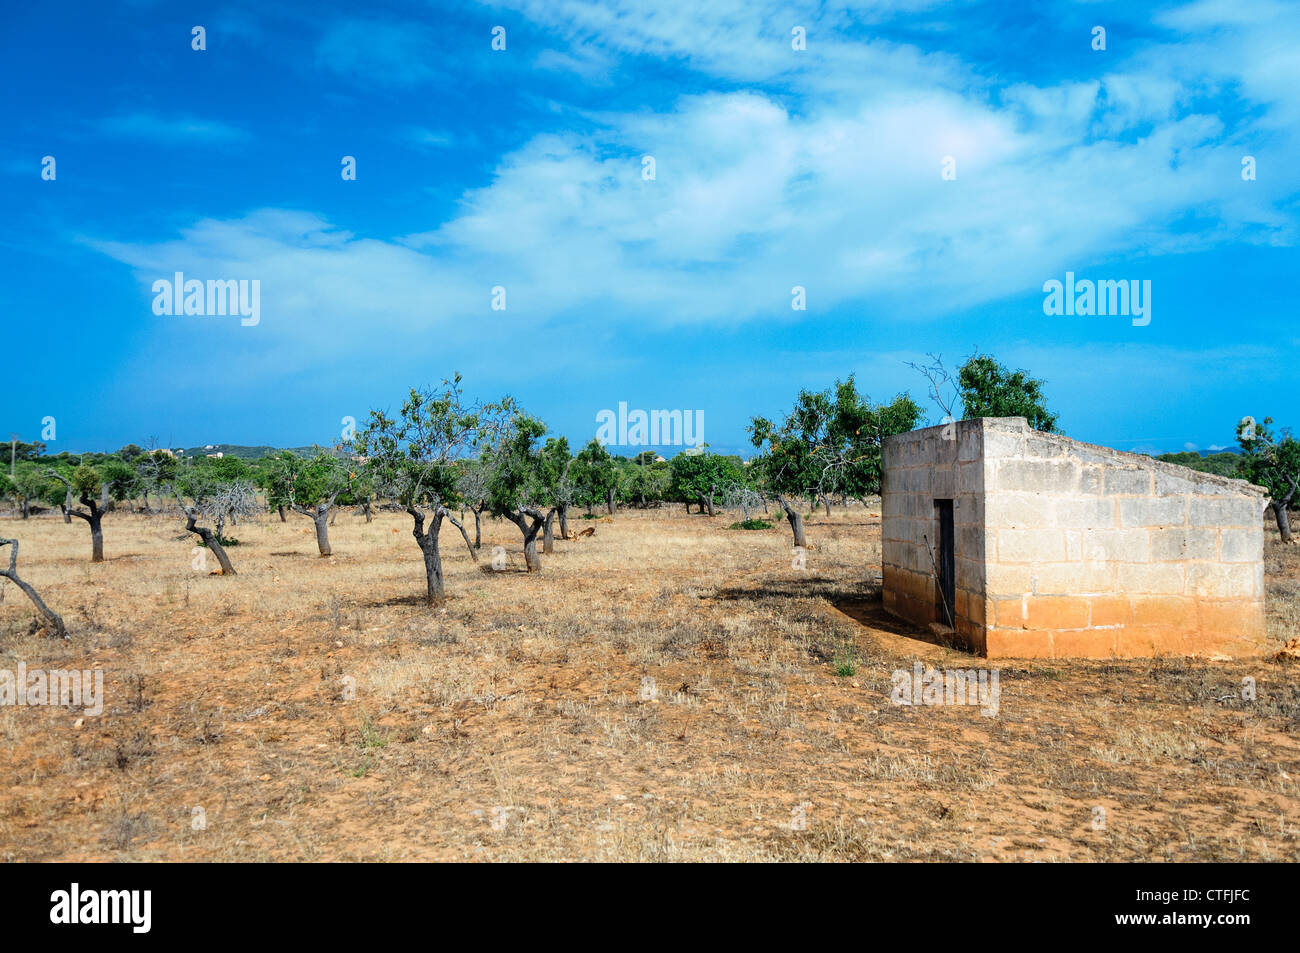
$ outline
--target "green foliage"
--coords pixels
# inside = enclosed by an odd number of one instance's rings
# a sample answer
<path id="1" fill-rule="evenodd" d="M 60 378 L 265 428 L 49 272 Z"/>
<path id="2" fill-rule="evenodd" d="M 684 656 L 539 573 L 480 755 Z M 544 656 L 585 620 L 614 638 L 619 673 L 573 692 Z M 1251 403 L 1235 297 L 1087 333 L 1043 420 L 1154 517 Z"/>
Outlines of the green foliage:
<path id="1" fill-rule="evenodd" d="M 669 498 L 672 472 L 670 463 L 656 461 L 656 453 L 647 451 L 640 453 L 631 461 L 619 460 L 619 499 L 647 503 L 667 500 Z"/>
<path id="2" fill-rule="evenodd" d="M 14 461 L 34 461 L 43 457 L 46 447 L 42 441 L 27 443 L 20 441 L 5 444 L 3 458 L 6 465 L 10 462 L 11 454 Z"/>
<path id="3" fill-rule="evenodd" d="M 546 485 L 542 472 L 544 463 L 538 444 L 546 432 L 546 425 L 538 419 L 521 411 L 511 414 L 506 430 L 501 433 L 497 442 L 484 456 L 489 460 L 489 476 L 487 499 L 489 509 L 494 515 L 503 516 L 528 506 L 545 505 Z"/>
<path id="4" fill-rule="evenodd" d="M 751 518 L 743 521 L 730 524 L 728 529 L 735 530 L 762 530 L 771 529 L 774 524 L 757 518 Z"/>
<path id="5" fill-rule="evenodd" d="M 205 458 L 201 462 L 197 461 L 195 465 L 209 467 L 217 480 L 221 482 L 232 482 L 242 480 L 251 482 L 255 474 L 252 466 L 245 460 L 235 457 Z"/>
<path id="6" fill-rule="evenodd" d="M 701 498 L 716 495 L 729 483 L 742 482 L 748 478 L 745 468 L 738 457 L 715 454 L 707 450 L 698 453 L 686 452 L 676 454 L 670 464 L 670 475 L 669 493 L 672 499 L 678 502 L 698 502 Z"/>
<path id="7" fill-rule="evenodd" d="M 606 502 L 609 491 L 618 487 L 619 470 L 614 460 L 602 444 L 593 438 L 576 456 L 570 469 L 570 475 L 574 490 L 574 502 L 587 507 Z"/>
<path id="8" fill-rule="evenodd" d="M 965 419 L 984 417 L 1024 417 L 1033 429 L 1045 432 L 1059 432 L 1056 415 L 1047 410 L 1042 389 L 1043 381 L 1034 379 L 1021 370 L 1012 372 L 989 355 L 976 355 L 967 360 L 959 370 L 958 381 Z"/>
<path id="9" fill-rule="evenodd" d="M 94 498 L 99 495 L 101 484 L 100 476 L 94 468 L 87 464 L 82 464 L 73 471 L 71 481 L 74 492 L 79 497 Z"/>
<path id="10" fill-rule="evenodd" d="M 136 484 L 140 492 L 162 494 L 175 481 L 179 464 L 175 457 L 161 450 L 153 450 L 135 458 Z"/>
<path id="11" fill-rule="evenodd" d="M 1157 459 L 1183 466 L 1199 471 L 1232 478 L 1242 478 L 1239 471 L 1240 455 L 1228 451 L 1204 456 L 1194 451 L 1161 454 Z"/>
<path id="12" fill-rule="evenodd" d="M 62 503 L 64 496 L 63 486 L 48 477 L 43 466 L 28 462 L 16 464 L 13 481 L 6 480 L 11 489 L 10 491 L 20 502 L 24 500 L 30 502 L 41 500 L 55 504 Z M 57 495 L 53 492 L 57 488 Z M 51 496 L 55 497 L 52 501 Z"/>
<path id="13" fill-rule="evenodd" d="M 890 404 L 873 404 L 858 393 L 853 376 L 824 392 L 801 391 L 791 412 L 780 426 L 762 417 L 753 417 L 749 430 L 753 444 L 763 452 L 751 465 L 767 490 L 773 494 L 814 498 L 819 494 L 841 493 L 858 499 L 879 492 L 882 445 L 886 437 L 914 429 L 921 417 L 921 409 L 908 394 L 898 394 Z"/>
<path id="14" fill-rule="evenodd" d="M 548 506 L 568 505 L 573 502 L 576 489 L 571 476 L 573 460 L 567 438 L 562 436 L 557 438 L 549 438 L 539 454 L 538 467 L 538 500 Z"/>
<path id="15" fill-rule="evenodd" d="M 1238 425 L 1237 439 L 1242 451 L 1239 463 L 1239 474 L 1245 479 L 1268 490 L 1272 501 L 1293 500 L 1300 484 L 1300 444 L 1286 428 L 1278 436 L 1268 428 L 1274 421 L 1267 416 L 1261 423 L 1252 423 L 1248 417 Z"/>
<path id="16" fill-rule="evenodd" d="M 119 502 L 132 498 L 138 490 L 139 478 L 136 469 L 117 457 L 110 457 L 101 463 L 97 468 L 101 481 L 109 485 L 111 497 Z"/>
<path id="17" fill-rule="evenodd" d="M 262 472 L 262 484 L 266 491 L 268 504 L 273 507 L 290 506 L 314 507 L 337 500 L 357 475 L 348 462 L 318 449 L 315 456 L 306 459 L 288 450 L 278 454 Z"/>
<path id="18" fill-rule="evenodd" d="M 172 488 L 179 493 L 195 500 L 200 501 L 212 495 L 220 486 L 220 482 L 211 468 L 197 465 L 179 467 L 171 484 Z"/>
<path id="19" fill-rule="evenodd" d="M 348 481 L 337 498 L 338 504 L 346 506 L 357 506 L 374 501 L 376 495 L 373 475 L 364 468 L 356 465 L 351 465 L 347 471 L 348 475 Z"/>
<path id="20" fill-rule="evenodd" d="M 57 473 L 70 481 L 74 470 L 76 466 L 66 464 L 52 467 L 31 465 L 36 476 L 32 478 L 40 481 L 37 495 L 32 498 L 38 498 L 52 506 L 60 507 L 66 503 L 67 495 L 67 489 L 64 484 L 48 474 L 50 470 Z"/>
<path id="21" fill-rule="evenodd" d="M 458 499 L 459 462 L 482 440 L 485 415 L 498 408 L 471 406 L 465 403 L 460 385 L 461 377 L 456 375 L 438 390 L 411 390 L 397 418 L 391 418 L 383 411 L 371 411 L 367 424 L 355 437 L 354 446 L 359 456 L 367 458 L 366 471 L 377 493 L 393 497 L 405 506 L 412 507 L 424 504 L 451 505 Z"/>

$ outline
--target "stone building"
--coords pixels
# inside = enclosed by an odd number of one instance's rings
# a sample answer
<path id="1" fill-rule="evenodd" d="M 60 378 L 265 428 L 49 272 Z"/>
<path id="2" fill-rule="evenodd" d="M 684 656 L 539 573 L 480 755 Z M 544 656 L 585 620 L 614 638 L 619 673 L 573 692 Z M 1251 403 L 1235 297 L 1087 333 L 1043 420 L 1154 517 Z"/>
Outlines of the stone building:
<path id="1" fill-rule="evenodd" d="M 883 451 L 882 505 L 883 595 L 885 609 L 913 623 L 949 625 L 954 643 L 986 657 L 1138 657 L 1160 655 L 1250 655 L 1259 652 L 1264 641 L 1263 514 L 1267 493 L 1250 484 L 1030 429 L 1024 418 L 985 418 L 921 429 L 886 439 Z"/>

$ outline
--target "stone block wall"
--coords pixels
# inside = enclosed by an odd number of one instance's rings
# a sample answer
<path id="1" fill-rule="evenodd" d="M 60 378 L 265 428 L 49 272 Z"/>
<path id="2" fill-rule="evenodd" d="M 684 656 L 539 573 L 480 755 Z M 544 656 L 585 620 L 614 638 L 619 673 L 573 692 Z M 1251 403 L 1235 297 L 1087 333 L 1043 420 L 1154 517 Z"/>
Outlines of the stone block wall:
<path id="1" fill-rule="evenodd" d="M 989 657 L 1130 657 L 1159 655 L 1249 655 L 1258 653 L 1264 639 L 1263 522 L 1264 490 L 1246 483 L 1031 430 L 1022 418 L 984 419 L 915 431 L 887 439 L 884 449 L 882 519 L 885 609 L 920 625 L 941 620 L 934 567 L 926 538 L 938 553 L 934 500 L 953 498 L 956 560 L 956 627 L 960 644 Z"/>
<path id="2" fill-rule="evenodd" d="M 919 625 L 943 621 L 934 567 L 939 545 L 934 500 L 953 499 L 955 555 L 955 604 L 952 608 L 957 643 L 977 652 L 983 652 L 986 604 L 983 580 L 985 559 L 983 429 L 979 421 L 963 421 L 952 425 L 927 428 L 889 438 L 883 449 L 882 494 L 882 529 L 883 593 L 885 609 Z"/>
<path id="3" fill-rule="evenodd" d="M 986 646 L 989 657 L 1147 657 L 1157 655 L 1247 655 L 1257 653 L 1264 636 L 1263 491 L 1249 484 L 1032 430 L 1020 418 L 984 421 Z"/>

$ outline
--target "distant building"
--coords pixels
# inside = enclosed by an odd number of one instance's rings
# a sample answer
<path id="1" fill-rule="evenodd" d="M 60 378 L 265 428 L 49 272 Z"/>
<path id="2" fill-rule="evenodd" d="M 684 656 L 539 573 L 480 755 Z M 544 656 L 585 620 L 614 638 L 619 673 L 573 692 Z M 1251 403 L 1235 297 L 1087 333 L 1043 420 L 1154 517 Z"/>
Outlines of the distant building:
<path id="1" fill-rule="evenodd" d="M 915 623 L 949 625 L 956 643 L 986 657 L 1145 657 L 1159 655 L 1253 655 L 1264 643 L 1263 512 L 1267 491 L 1251 484 L 1030 429 L 1023 418 L 984 418 L 922 429 L 888 438 L 883 447 L 882 502 L 883 599 L 886 610 Z"/>

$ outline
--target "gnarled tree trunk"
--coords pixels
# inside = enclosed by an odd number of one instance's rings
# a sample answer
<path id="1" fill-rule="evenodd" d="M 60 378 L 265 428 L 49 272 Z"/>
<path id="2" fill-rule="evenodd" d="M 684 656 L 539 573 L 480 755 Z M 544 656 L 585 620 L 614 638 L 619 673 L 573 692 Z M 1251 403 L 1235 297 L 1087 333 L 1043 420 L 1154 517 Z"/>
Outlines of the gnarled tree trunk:
<path id="1" fill-rule="evenodd" d="M 546 516 L 533 508 L 528 507 L 506 514 L 507 518 L 511 520 L 520 530 L 524 538 L 524 551 L 526 567 L 528 572 L 536 572 L 541 570 L 541 562 L 537 550 L 537 536 L 546 523 Z"/>
<path id="2" fill-rule="evenodd" d="M 104 560 L 103 547 L 102 524 L 102 514 L 98 513 L 94 513 L 88 518 L 92 539 L 92 562 L 100 562 Z"/>
<path id="3" fill-rule="evenodd" d="M 7 545 L 12 546 L 8 569 L 0 568 L 0 577 L 10 579 L 31 600 L 43 620 L 59 638 L 66 639 L 70 637 L 61 616 L 47 606 L 32 586 L 20 578 L 17 572 L 17 564 L 19 544 L 17 540 L 0 538 L 0 547 Z"/>
<path id="4" fill-rule="evenodd" d="M 800 547 L 806 547 L 807 543 L 802 515 L 782 496 L 777 496 L 777 502 L 782 508 L 791 527 L 794 537 L 794 545 Z"/>
<path id="5" fill-rule="evenodd" d="M 439 533 L 444 511 L 442 507 L 435 507 L 429 530 L 424 530 L 425 514 L 414 506 L 408 506 L 407 511 L 414 520 L 413 535 L 423 554 L 426 579 L 426 604 L 431 607 L 438 605 L 445 599 L 445 583 L 439 546 Z"/>
<path id="6" fill-rule="evenodd" d="M 223 575 L 233 575 L 237 574 L 217 534 L 206 527 L 198 525 L 199 514 L 194 507 L 184 507 L 187 518 L 186 530 L 195 533 L 218 560 Z"/>
<path id="7" fill-rule="evenodd" d="M 102 517 L 111 507 L 111 502 L 101 504 L 107 495 L 105 490 L 98 501 L 83 494 L 80 498 L 81 504 L 86 507 L 86 511 L 72 508 L 69 499 L 65 501 L 64 508 L 65 522 L 71 522 L 70 517 L 75 516 L 87 522 L 91 532 L 92 542 L 92 562 L 104 562 L 102 528 Z M 67 479 L 56 473 L 51 473 L 54 477 L 64 483 L 71 496 L 71 484 Z"/>
<path id="8" fill-rule="evenodd" d="M 554 537 L 553 528 L 556 509 L 552 508 L 547 514 L 545 520 L 543 534 L 543 554 L 552 554 L 554 547 Z"/>
<path id="9" fill-rule="evenodd" d="M 459 531 L 465 543 L 473 561 L 478 564 L 478 556 L 475 548 L 471 543 L 466 529 L 463 523 L 451 515 L 450 512 L 444 510 L 445 516 Z"/>
<path id="10" fill-rule="evenodd" d="M 1288 544 L 1292 542 L 1292 534 L 1289 522 L 1286 503 L 1282 501 L 1274 501 L 1270 503 L 1281 538 L 1281 541 Z"/>
<path id="11" fill-rule="evenodd" d="M 326 513 L 318 514 L 313 516 L 319 553 L 323 557 L 327 557 L 332 555 L 332 551 L 329 540 L 328 533 L 328 523 L 327 519 L 330 514 L 328 510 Z"/>
<path id="12" fill-rule="evenodd" d="M 1300 478 L 1289 479 L 1290 486 L 1288 491 L 1284 497 L 1272 500 L 1269 505 L 1272 510 L 1278 527 L 1282 543 L 1287 544 L 1292 543 L 1292 535 L 1289 523 L 1287 508 L 1300 489 Z"/>
<path id="13" fill-rule="evenodd" d="M 333 499 L 327 502 L 314 505 L 307 505 L 293 504 L 292 508 L 299 514 L 307 516 L 313 520 L 320 557 L 328 557 L 332 555 L 332 548 L 329 540 L 328 527 L 331 514 L 334 510 Z"/>

